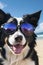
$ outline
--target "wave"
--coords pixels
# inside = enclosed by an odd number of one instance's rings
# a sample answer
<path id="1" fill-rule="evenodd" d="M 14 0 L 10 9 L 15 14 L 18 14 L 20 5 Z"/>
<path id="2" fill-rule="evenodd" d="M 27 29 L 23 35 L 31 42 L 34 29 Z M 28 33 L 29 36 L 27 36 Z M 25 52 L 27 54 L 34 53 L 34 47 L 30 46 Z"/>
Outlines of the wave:
<path id="1" fill-rule="evenodd" d="M 37 37 L 43 37 L 43 33 L 42 35 L 37 35 Z"/>

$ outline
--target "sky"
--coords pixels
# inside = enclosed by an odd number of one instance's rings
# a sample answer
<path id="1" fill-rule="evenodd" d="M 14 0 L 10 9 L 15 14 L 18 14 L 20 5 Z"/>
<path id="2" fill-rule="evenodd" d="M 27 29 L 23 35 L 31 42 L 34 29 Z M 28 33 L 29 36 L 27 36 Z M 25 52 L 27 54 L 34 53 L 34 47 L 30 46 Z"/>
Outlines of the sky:
<path id="1" fill-rule="evenodd" d="M 0 0 L 0 9 L 1 9 L 7 13 L 9 13 L 14 17 L 22 17 L 24 15 L 28 14 L 32 14 L 38 11 L 42 10 L 39 22 L 38 26 L 35 31 L 36 32 L 43 32 L 43 0 Z"/>

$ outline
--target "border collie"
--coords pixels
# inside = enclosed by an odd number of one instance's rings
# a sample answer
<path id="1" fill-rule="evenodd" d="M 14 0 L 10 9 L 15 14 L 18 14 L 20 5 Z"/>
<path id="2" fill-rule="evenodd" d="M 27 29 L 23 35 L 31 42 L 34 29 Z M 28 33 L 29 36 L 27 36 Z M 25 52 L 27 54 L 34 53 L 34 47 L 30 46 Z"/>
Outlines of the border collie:
<path id="1" fill-rule="evenodd" d="M 36 52 L 34 48 L 36 44 L 36 40 L 35 42 L 37 36 L 36 35 L 34 32 L 38 24 L 38 21 L 40 17 L 41 11 L 36 12 L 36 13 L 24 15 L 21 19 L 19 18 L 14 18 L 8 13 L 6 13 L 0 9 L 0 65 L 39 65 L 37 52 Z"/>

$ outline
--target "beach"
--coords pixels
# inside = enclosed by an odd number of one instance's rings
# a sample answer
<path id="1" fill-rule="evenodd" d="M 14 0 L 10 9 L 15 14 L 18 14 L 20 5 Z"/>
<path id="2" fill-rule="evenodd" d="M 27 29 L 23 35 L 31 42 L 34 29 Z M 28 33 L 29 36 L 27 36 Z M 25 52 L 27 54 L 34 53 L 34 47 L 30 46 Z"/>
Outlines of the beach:
<path id="1" fill-rule="evenodd" d="M 36 43 L 37 41 L 37 46 L 34 48 L 38 51 L 37 52 L 39 59 L 39 65 L 43 65 L 43 38 L 37 38 Z"/>

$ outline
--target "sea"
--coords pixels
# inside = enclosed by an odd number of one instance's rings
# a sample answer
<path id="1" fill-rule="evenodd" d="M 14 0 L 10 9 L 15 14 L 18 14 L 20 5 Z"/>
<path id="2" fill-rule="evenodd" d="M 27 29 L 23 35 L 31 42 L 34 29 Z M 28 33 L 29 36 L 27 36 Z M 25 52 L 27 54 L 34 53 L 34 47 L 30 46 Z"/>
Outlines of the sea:
<path id="1" fill-rule="evenodd" d="M 42 38 L 43 40 L 43 32 L 39 32 L 41 33 L 36 33 L 37 37 L 38 38 Z"/>

